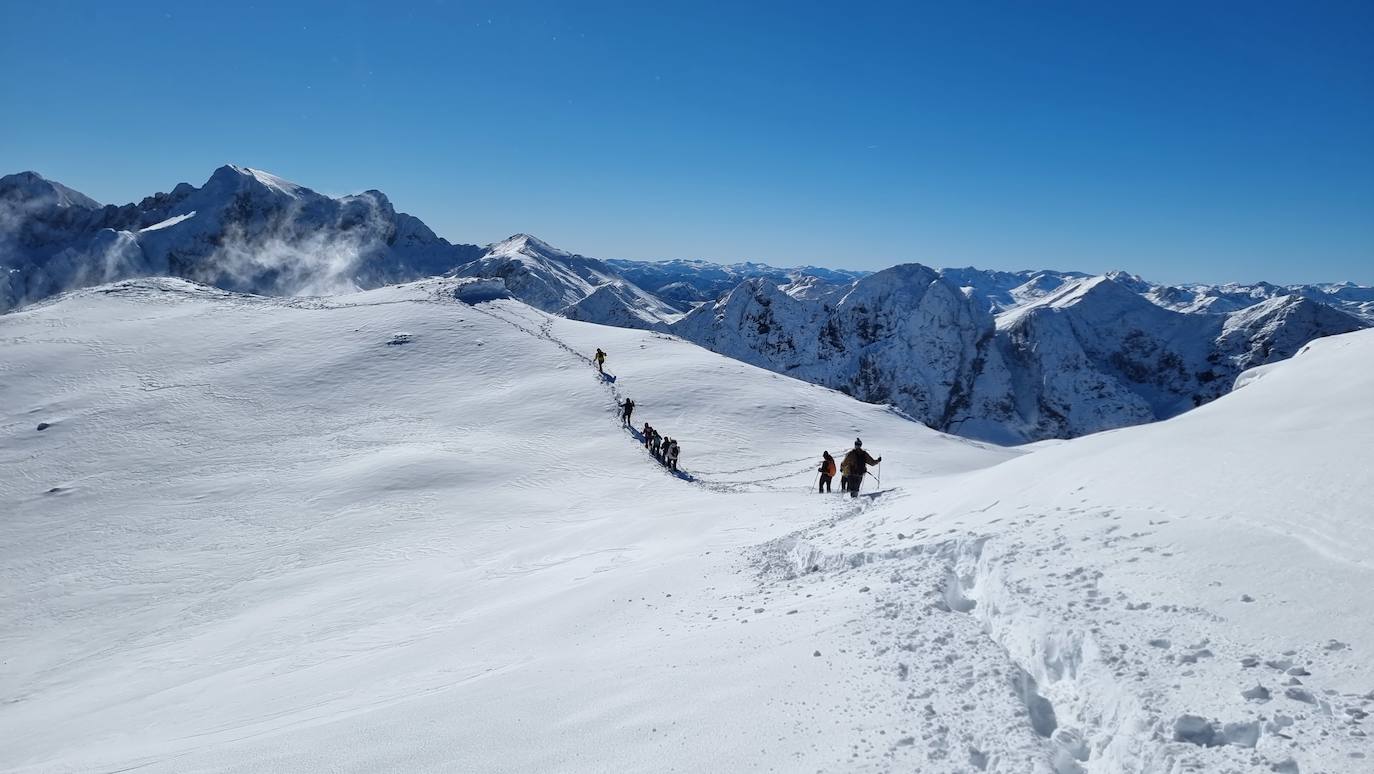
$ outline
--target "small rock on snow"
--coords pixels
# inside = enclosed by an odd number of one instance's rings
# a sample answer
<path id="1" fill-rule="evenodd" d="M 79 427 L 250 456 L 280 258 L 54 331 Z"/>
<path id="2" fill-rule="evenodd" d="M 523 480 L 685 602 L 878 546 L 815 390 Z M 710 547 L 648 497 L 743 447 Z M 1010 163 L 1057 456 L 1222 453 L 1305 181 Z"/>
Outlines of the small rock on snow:
<path id="1" fill-rule="evenodd" d="M 1204 718 L 1194 715 L 1186 714 L 1177 718 L 1174 724 L 1174 740 L 1207 747 L 1216 746 L 1216 730 L 1212 723 Z"/>
<path id="2" fill-rule="evenodd" d="M 1252 721 L 1241 723 L 1226 723 L 1223 727 L 1223 735 L 1227 744 L 1247 748 L 1255 748 L 1260 735 L 1260 727 L 1258 722 Z"/>
<path id="3" fill-rule="evenodd" d="M 1296 701 L 1312 704 L 1316 703 L 1315 698 L 1311 692 L 1303 688 L 1291 687 L 1285 690 L 1285 696 Z"/>

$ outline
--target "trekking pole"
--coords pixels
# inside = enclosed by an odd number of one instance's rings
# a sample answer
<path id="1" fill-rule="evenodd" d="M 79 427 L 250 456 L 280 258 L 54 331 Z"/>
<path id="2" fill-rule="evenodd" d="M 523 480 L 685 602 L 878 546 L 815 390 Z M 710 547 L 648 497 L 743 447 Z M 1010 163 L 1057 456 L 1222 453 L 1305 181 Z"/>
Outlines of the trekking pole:
<path id="1" fill-rule="evenodd" d="M 878 472 L 877 468 L 880 467 L 880 463 L 877 465 L 875 465 L 875 470 L 874 474 L 877 487 L 881 490 L 881 481 L 880 472 Z"/>
<path id="2" fill-rule="evenodd" d="M 811 490 L 818 490 L 818 486 L 820 471 L 818 470 L 815 477 L 813 478 L 813 482 L 811 486 Z"/>

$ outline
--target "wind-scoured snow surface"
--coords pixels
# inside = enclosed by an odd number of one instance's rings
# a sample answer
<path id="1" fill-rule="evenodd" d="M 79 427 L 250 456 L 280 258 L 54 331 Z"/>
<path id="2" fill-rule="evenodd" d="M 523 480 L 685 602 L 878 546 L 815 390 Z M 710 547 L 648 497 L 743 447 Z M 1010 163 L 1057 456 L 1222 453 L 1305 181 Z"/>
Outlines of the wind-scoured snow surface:
<path id="1" fill-rule="evenodd" d="M 493 280 L 436 280 L 321 300 L 246 297 L 178 280 L 136 280 L 78 292 L 0 318 L 0 740 L 0 769 L 8 771 L 997 771 L 1001 772 L 1368 771 L 1374 692 L 1374 529 L 1367 500 L 1374 468 L 1374 333 L 1320 339 L 1292 360 L 1249 372 L 1238 392 L 1170 421 L 1014 452 L 935 433 L 888 410 L 711 353 L 668 335 L 563 320 L 506 297 Z M 821 448 L 840 454 L 857 434 L 884 462 L 859 499 L 810 492 Z M 635 418 L 681 441 L 683 474 L 668 474 L 616 420 L 615 400 L 635 399 Z M 599 345 L 611 354 L 602 381 L 584 358 Z"/>

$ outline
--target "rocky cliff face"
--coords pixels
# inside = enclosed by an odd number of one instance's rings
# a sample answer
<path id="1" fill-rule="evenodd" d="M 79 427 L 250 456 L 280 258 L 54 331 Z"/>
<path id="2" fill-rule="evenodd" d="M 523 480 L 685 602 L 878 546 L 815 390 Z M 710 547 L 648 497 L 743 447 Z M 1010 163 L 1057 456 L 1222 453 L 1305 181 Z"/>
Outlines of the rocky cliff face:
<path id="1" fill-rule="evenodd" d="M 673 325 L 672 332 L 723 354 L 845 392 L 867 401 L 891 403 L 936 427 L 973 412 L 989 413 L 984 396 L 974 391 L 976 377 L 985 371 L 996 372 L 1001 364 L 992 348 L 995 329 L 992 315 L 973 299 L 924 266 L 910 264 L 894 267 L 858 280 L 848 291 L 833 301 L 793 297 L 764 278 L 747 281 L 714 303 L 702 305 Z"/>
<path id="2" fill-rule="evenodd" d="M 1183 314 L 1152 303 L 1127 284 L 1108 276 L 1057 281 L 1055 289 L 995 317 L 987 308 L 987 297 L 929 268 L 906 264 L 861 279 L 834 303 L 795 298 L 763 278 L 745 282 L 715 302 L 701 306 L 672 326 L 672 332 L 723 354 L 845 392 L 866 401 L 890 403 L 932 427 L 987 440 L 1010 442 L 1069 437 L 1170 417 L 1225 394 L 1243 369 L 1290 356 L 1309 340 L 1365 327 L 1357 318 L 1297 295 L 1281 297 L 1229 315 Z"/>

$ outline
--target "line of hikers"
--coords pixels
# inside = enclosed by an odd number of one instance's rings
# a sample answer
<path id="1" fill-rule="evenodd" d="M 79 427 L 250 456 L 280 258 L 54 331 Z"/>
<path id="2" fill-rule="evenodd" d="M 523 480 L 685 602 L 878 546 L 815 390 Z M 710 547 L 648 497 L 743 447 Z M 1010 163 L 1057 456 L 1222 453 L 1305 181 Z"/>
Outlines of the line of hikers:
<path id="1" fill-rule="evenodd" d="M 659 462 L 674 471 L 678 471 L 678 462 L 680 455 L 680 446 L 678 441 L 663 435 L 646 421 L 641 432 L 644 440 L 644 446 Z M 633 428 L 632 416 L 635 405 L 633 400 L 627 398 L 622 402 L 616 404 L 620 407 L 622 420 L 627 427 Z"/>
<path id="2" fill-rule="evenodd" d="M 863 449 L 861 439 L 855 439 L 854 447 L 846 454 L 839 466 L 842 492 L 849 491 L 851 497 L 857 497 L 861 483 L 867 472 L 867 465 L 878 465 L 883 461 L 881 457 L 874 458 Z M 831 482 L 836 472 L 836 461 L 826 449 L 823 453 L 823 458 L 818 469 L 819 477 L 818 493 L 831 492 Z"/>
<path id="3" fill-rule="evenodd" d="M 677 472 L 680 453 L 680 447 L 677 440 L 663 435 L 646 422 L 642 431 L 645 438 L 645 448 L 661 463 Z"/>
<path id="4" fill-rule="evenodd" d="M 868 466 L 881 464 L 882 457 L 874 458 L 862 448 L 862 440 L 856 438 L 854 445 L 838 466 L 838 471 L 841 475 L 841 492 L 849 492 L 851 497 L 857 496 Z M 677 440 L 663 435 L 646 421 L 641 431 L 644 447 L 662 464 L 676 472 L 680 455 L 680 446 Z M 826 449 L 818 470 L 819 477 L 818 493 L 831 492 L 831 482 L 837 471 L 836 461 Z M 632 416 L 635 406 L 634 400 L 627 398 L 617 403 L 624 425 L 633 430 Z M 603 366 L 607 355 L 602 349 L 597 348 L 593 360 L 599 372 L 604 374 Z"/>

